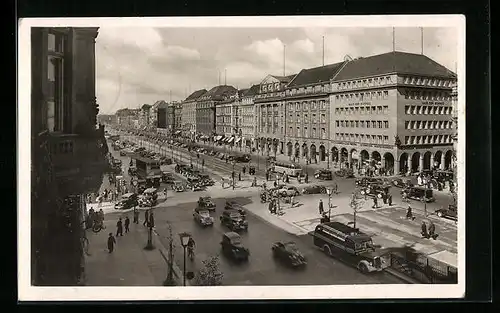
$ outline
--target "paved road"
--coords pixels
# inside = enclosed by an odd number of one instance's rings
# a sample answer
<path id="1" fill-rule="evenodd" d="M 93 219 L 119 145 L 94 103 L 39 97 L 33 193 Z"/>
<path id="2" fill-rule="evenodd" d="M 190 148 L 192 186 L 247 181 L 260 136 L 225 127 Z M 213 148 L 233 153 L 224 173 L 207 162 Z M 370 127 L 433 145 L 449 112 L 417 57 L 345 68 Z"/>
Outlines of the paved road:
<path id="1" fill-rule="evenodd" d="M 285 232 L 249 213 L 248 215 L 249 231 L 241 233 L 243 244 L 250 249 L 250 261 L 246 264 L 237 264 L 221 255 L 221 269 L 224 274 L 224 285 L 288 285 L 347 284 L 390 284 L 403 283 L 398 279 L 386 273 L 380 273 L 373 275 L 364 275 L 357 270 L 325 255 L 314 247 L 309 236 L 296 237 Z M 217 206 L 217 211 L 213 215 L 215 219 L 214 227 L 203 228 L 196 223 L 191 214 L 196 204 L 194 202 L 181 204 L 174 206 L 156 207 L 155 212 L 156 229 L 159 234 L 164 246 L 168 246 L 168 232 L 167 221 L 169 221 L 174 235 L 174 242 L 176 246 L 176 261 L 182 268 L 183 260 L 183 253 L 180 246 L 178 233 L 186 231 L 192 234 L 196 242 L 196 257 L 194 262 L 187 260 L 187 269 L 194 271 L 201 267 L 201 260 L 220 253 L 220 242 L 223 234 L 229 230 L 222 226 L 218 220 L 220 213 L 223 209 L 225 199 L 215 199 Z M 299 249 L 308 259 L 308 266 L 302 270 L 293 270 L 274 260 L 271 254 L 271 244 L 277 240 L 295 241 Z M 238 203 L 245 204 L 250 202 L 250 198 L 237 198 Z"/>

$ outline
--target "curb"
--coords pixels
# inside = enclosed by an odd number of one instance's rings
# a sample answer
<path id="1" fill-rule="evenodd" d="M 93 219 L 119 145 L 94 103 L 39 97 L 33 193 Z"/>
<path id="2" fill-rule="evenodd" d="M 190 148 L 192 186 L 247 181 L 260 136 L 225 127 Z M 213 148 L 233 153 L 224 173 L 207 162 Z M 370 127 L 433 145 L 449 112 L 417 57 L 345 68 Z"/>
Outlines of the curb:
<path id="1" fill-rule="evenodd" d="M 389 268 L 385 268 L 384 271 L 408 283 L 413 284 L 424 284 L 412 278 L 397 271 L 393 269 L 388 267 Z"/>

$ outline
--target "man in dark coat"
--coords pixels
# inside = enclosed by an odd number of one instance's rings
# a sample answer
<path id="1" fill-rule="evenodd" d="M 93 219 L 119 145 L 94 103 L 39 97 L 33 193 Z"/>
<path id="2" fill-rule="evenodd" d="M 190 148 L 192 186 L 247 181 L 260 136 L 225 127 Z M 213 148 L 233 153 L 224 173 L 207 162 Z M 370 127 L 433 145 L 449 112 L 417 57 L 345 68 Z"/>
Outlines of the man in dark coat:
<path id="1" fill-rule="evenodd" d="M 155 227 L 155 224 L 154 215 L 152 211 L 149 215 L 149 219 L 148 226 L 151 227 Z"/>
<path id="2" fill-rule="evenodd" d="M 123 236 L 123 223 L 121 217 L 120 217 L 116 225 L 117 227 L 116 237 L 117 236 Z"/>
<path id="3" fill-rule="evenodd" d="M 116 241 L 112 233 L 109 233 L 109 236 L 107 242 L 108 249 L 109 253 L 112 253 L 114 249 L 114 245 L 116 244 Z"/>
<path id="4" fill-rule="evenodd" d="M 144 215 L 145 217 L 145 219 L 143 223 L 143 226 L 147 226 L 147 225 L 149 218 L 149 212 L 150 211 L 146 210 Z"/>
<path id="5" fill-rule="evenodd" d="M 128 216 L 126 216 L 124 225 L 125 227 L 125 233 L 128 233 L 129 232 L 130 220 Z"/>
<path id="6" fill-rule="evenodd" d="M 388 205 L 391 206 L 392 206 L 392 194 L 389 194 L 388 197 L 387 201 L 388 199 Z"/>
<path id="7" fill-rule="evenodd" d="M 427 231 L 427 226 L 424 220 L 421 225 L 421 233 L 424 238 L 429 238 Z"/>
<path id="8" fill-rule="evenodd" d="M 323 202 L 321 198 L 319 201 L 319 214 L 322 215 L 323 215 L 324 211 Z"/>
<path id="9" fill-rule="evenodd" d="M 139 210 L 135 207 L 134 206 L 133 217 L 134 215 L 133 223 L 138 224 L 139 222 Z"/>

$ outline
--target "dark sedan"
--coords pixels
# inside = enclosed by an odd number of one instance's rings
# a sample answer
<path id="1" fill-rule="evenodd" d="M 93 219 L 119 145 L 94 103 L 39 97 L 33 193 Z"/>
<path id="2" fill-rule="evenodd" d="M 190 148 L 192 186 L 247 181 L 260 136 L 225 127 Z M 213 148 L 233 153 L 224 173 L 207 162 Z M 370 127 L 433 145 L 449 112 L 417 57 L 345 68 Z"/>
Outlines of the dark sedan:
<path id="1" fill-rule="evenodd" d="M 207 196 L 205 197 L 200 197 L 198 201 L 198 207 L 207 209 L 207 210 L 211 211 L 215 211 L 216 207 L 216 205 L 211 197 Z"/>
<path id="2" fill-rule="evenodd" d="M 285 263 L 290 266 L 295 267 L 304 266 L 308 263 L 305 257 L 297 248 L 296 245 L 293 241 L 285 242 L 278 241 L 273 244 L 272 249 L 273 257 Z"/>
<path id="3" fill-rule="evenodd" d="M 326 188 L 325 186 L 315 185 L 310 185 L 312 186 L 308 186 L 302 189 L 302 194 L 322 194 L 326 193 Z"/>

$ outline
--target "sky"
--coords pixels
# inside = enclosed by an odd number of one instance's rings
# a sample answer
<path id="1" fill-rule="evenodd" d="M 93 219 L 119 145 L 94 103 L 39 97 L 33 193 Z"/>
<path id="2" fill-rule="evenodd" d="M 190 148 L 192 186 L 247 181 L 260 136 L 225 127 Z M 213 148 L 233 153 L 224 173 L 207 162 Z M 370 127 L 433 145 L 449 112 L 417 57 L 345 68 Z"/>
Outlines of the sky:
<path id="1" fill-rule="evenodd" d="M 212 88 L 220 83 L 234 86 L 239 89 L 248 88 L 253 84 L 259 84 L 268 74 L 283 75 L 297 74 L 301 69 L 321 66 L 323 61 L 323 35 L 324 37 L 324 65 L 342 61 L 346 55 L 357 57 L 374 55 L 393 51 L 393 27 L 376 28 L 348 27 L 247 28 L 215 27 L 209 28 L 163 27 L 139 27 L 101 27 L 96 41 L 96 82 L 97 96 L 101 114 L 112 114 L 120 108 L 137 108 L 144 104 L 152 104 L 159 100 L 172 101 L 180 101 L 196 90 Z M 457 29 L 450 27 L 424 27 L 423 46 L 425 55 L 455 72 L 457 57 Z M 396 27 L 395 32 L 395 50 L 421 54 L 422 44 L 420 27 Z"/>

